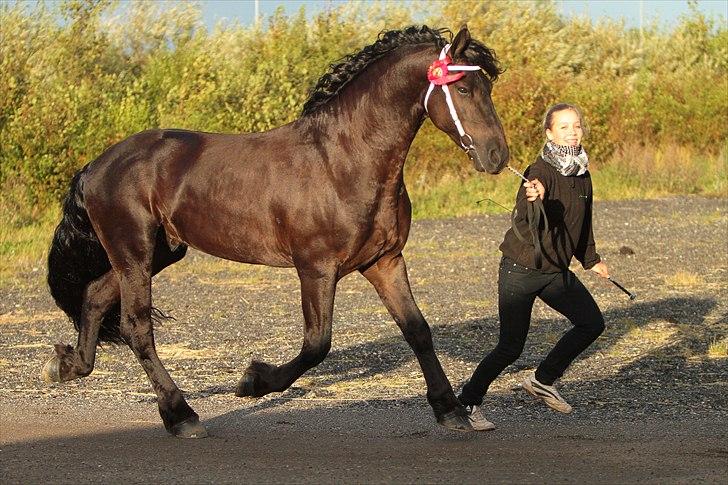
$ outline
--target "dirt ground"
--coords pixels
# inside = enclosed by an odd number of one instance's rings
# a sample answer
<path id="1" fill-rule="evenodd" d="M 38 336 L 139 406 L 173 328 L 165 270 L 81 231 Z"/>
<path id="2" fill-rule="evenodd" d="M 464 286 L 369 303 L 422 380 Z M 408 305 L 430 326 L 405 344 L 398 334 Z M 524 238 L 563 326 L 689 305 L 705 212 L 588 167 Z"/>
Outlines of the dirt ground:
<path id="1" fill-rule="evenodd" d="M 288 391 L 258 399 L 236 399 L 232 390 L 252 357 L 278 364 L 295 357 L 302 339 L 298 282 L 294 271 L 233 264 L 193 252 L 155 279 L 155 305 L 176 317 L 156 329 L 159 354 L 208 429 L 209 439 L 180 441 L 167 435 L 157 414 L 155 400 L 142 370 L 128 348 L 109 346 L 99 349 L 96 368 L 88 378 L 59 385 L 46 385 L 38 375 L 55 342 L 74 342 L 73 327 L 54 306 L 43 283 L 44 267 L 0 286 L 0 462 L 3 483 L 173 483 L 450 482 L 725 483 L 728 468 L 728 200 L 690 197 L 645 201 L 603 202 L 595 205 L 596 245 L 614 277 L 639 297 L 633 302 L 607 281 L 575 268 L 604 312 L 607 330 L 557 384 L 576 412 L 561 416 L 527 396 L 517 385 L 567 329 L 568 321 L 538 302 L 524 355 L 495 382 L 483 406 L 487 417 L 498 426 L 493 432 L 460 434 L 437 427 L 424 397 L 425 387 L 415 358 L 371 287 L 359 274 L 341 280 L 337 292 L 332 350 L 325 362 L 302 377 Z M 415 296 L 432 328 L 437 352 L 456 392 L 497 339 L 496 276 L 499 242 L 508 224 L 508 215 L 415 222 L 405 253 Z"/>

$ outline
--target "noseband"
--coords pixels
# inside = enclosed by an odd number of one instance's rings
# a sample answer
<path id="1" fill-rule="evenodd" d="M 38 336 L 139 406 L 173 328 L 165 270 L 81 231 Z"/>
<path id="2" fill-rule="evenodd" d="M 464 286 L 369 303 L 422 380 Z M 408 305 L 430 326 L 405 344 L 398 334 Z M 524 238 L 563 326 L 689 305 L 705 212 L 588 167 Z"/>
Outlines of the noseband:
<path id="1" fill-rule="evenodd" d="M 431 94 L 436 85 L 440 85 L 444 93 L 449 111 L 460 137 L 460 142 L 461 146 L 471 159 L 478 162 L 482 167 L 482 163 L 473 144 L 473 140 L 472 136 L 465 132 L 457 114 L 448 86 L 448 84 L 456 81 L 465 76 L 466 71 L 478 71 L 482 69 L 478 66 L 464 65 L 452 65 L 452 59 L 446 54 L 450 48 L 451 44 L 446 44 L 441 51 L 439 58 L 430 65 L 428 69 L 427 76 L 430 83 L 424 101 L 424 109 L 429 113 L 427 107 L 428 101 Z"/>

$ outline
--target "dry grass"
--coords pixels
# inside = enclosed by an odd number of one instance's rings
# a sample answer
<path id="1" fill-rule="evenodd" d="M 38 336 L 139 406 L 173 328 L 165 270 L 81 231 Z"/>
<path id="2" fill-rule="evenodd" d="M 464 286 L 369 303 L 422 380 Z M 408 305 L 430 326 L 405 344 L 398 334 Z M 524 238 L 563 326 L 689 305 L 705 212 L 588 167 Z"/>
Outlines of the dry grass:
<path id="1" fill-rule="evenodd" d="M 620 322 L 614 322 L 625 330 L 624 334 L 600 355 L 614 363 L 606 368 L 613 370 L 620 369 L 648 355 L 656 355 L 662 349 L 670 348 L 667 354 L 679 355 L 686 359 L 721 358 L 728 358 L 728 337 L 709 337 L 710 330 L 704 327 L 687 324 L 675 323 L 658 320 L 651 322 L 646 325 L 640 326 L 630 319 L 625 319 Z M 711 341 L 704 352 L 696 353 L 696 343 L 706 342 L 707 339 Z"/>
<path id="2" fill-rule="evenodd" d="M 161 359 L 171 360 L 204 359 L 209 359 L 211 355 L 223 355 L 222 349 L 203 348 L 205 349 L 192 349 L 187 346 L 189 345 L 184 343 L 182 344 L 157 344 L 156 347 L 158 355 Z"/>
<path id="3" fill-rule="evenodd" d="M 728 337 L 724 337 L 720 339 L 716 338 L 712 340 L 708 347 L 707 352 L 707 357 L 717 359 L 728 358 Z"/>
<path id="4" fill-rule="evenodd" d="M 60 211 L 56 210 L 50 210 L 37 221 L 26 225 L 21 225 L 15 221 L 9 219 L 7 213 L 0 218 L 0 287 L 19 282 L 19 276 L 23 273 L 36 273 L 40 276 L 45 274 L 46 257 L 55 226 L 57 222 L 56 217 Z"/>
<path id="5" fill-rule="evenodd" d="M 191 274 L 198 276 L 203 275 L 208 275 L 212 276 L 220 274 L 232 275 L 249 284 L 254 284 L 260 282 L 265 281 L 273 270 L 268 267 L 244 264 L 232 261 L 216 258 L 200 257 L 192 258 L 188 257 L 174 265 L 176 276 L 180 276 Z"/>
<path id="6" fill-rule="evenodd" d="M 217 287 L 232 288 L 245 288 L 249 290 L 262 289 L 268 289 L 271 283 L 268 279 L 260 277 L 254 275 L 254 276 L 242 278 L 238 277 L 233 277 L 224 279 L 218 278 L 212 278 L 198 277 L 197 281 L 204 285 L 209 285 Z"/>
<path id="7" fill-rule="evenodd" d="M 63 312 L 59 311 L 41 312 L 39 313 L 29 314 L 22 310 L 15 312 L 11 312 L 0 315 L 0 325 L 7 325 L 28 324 L 65 318 Z"/>
<path id="8" fill-rule="evenodd" d="M 632 143 L 624 146 L 615 152 L 610 159 L 595 167 L 594 172 L 595 185 L 599 189 L 594 191 L 596 199 L 652 198 L 674 194 L 700 194 L 712 196 L 725 196 L 728 187 L 726 183 L 726 159 L 728 155 L 724 150 L 715 155 L 702 153 L 695 148 L 673 144 L 666 144 L 662 146 L 643 145 Z"/>
<path id="9" fill-rule="evenodd" d="M 574 379 L 587 369 L 591 379 L 598 380 L 613 376 L 649 355 L 654 355 L 659 351 L 675 344 L 682 332 L 679 326 L 662 321 L 654 321 L 640 327 L 631 318 L 614 323 L 623 327 L 625 331 L 610 347 L 597 352 L 582 360 L 577 360 L 573 365 L 573 370 L 566 374 L 564 380 L 568 381 Z"/>
<path id="10" fill-rule="evenodd" d="M 365 390 L 374 391 L 378 390 L 407 389 L 416 388 L 420 380 L 424 384 L 424 379 L 420 376 L 385 376 L 381 374 L 376 375 L 364 378 L 340 381 L 334 383 L 321 388 L 327 391 L 338 394 L 351 392 L 355 393 Z M 315 382 L 310 383 L 315 386 Z"/>
<path id="11" fill-rule="evenodd" d="M 360 306 L 352 310 L 352 314 L 363 315 L 378 315 L 383 316 L 388 315 L 388 312 L 384 306 L 380 304 L 381 305 L 374 305 Z"/>
<path id="12" fill-rule="evenodd" d="M 605 353 L 608 357 L 616 359 L 621 367 L 627 366 L 645 355 L 653 353 L 658 350 L 674 343 L 679 332 L 677 326 L 663 322 L 656 321 L 640 327 L 634 326 L 628 326 L 626 331 L 619 340 L 614 343 Z"/>
<path id="13" fill-rule="evenodd" d="M 6 348 L 13 349 L 30 349 L 47 348 L 49 347 L 48 342 L 36 342 L 34 343 L 20 344 L 7 346 Z"/>
<path id="14" fill-rule="evenodd" d="M 683 271 L 677 271 L 675 274 L 665 277 L 664 281 L 666 285 L 673 287 L 684 288 L 690 288 L 704 285 L 705 281 L 703 277 L 694 273 Z"/>
<path id="15" fill-rule="evenodd" d="M 408 260 L 430 260 L 435 253 L 440 260 L 457 261 L 464 260 L 470 258 L 477 258 L 482 256 L 484 250 L 483 245 L 480 241 L 452 241 L 445 244 L 438 244 L 427 241 L 411 241 L 406 245 L 405 255 Z"/>
<path id="16" fill-rule="evenodd" d="M 699 222 L 706 225 L 720 225 L 724 228 L 728 227 L 728 215 L 718 210 L 712 212 L 708 212 L 700 215 L 698 219 Z"/>
<path id="17" fill-rule="evenodd" d="M 471 307 L 475 309 L 489 309 L 494 307 L 496 303 L 494 297 L 489 299 L 469 299 L 461 300 L 460 304 L 464 306 Z"/>

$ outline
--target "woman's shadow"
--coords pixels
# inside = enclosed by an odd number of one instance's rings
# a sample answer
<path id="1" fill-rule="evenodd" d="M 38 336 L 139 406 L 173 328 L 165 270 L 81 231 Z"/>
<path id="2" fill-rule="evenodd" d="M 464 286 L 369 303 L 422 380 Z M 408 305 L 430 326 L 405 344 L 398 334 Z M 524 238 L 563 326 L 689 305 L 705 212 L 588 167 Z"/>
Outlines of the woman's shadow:
<path id="1" fill-rule="evenodd" d="M 692 379 L 689 370 L 703 365 L 709 372 L 725 370 L 725 363 L 691 359 L 689 355 L 705 355 L 711 342 L 710 329 L 706 324 L 706 318 L 716 306 L 716 300 L 709 298 L 681 297 L 634 304 L 604 312 L 607 330 L 578 360 L 586 359 L 598 353 L 605 354 L 620 352 L 619 345 L 627 334 L 647 329 L 652 322 L 666 322 L 672 329 L 668 344 L 649 348 L 640 352 L 616 372 L 627 376 L 635 369 L 655 367 L 654 371 L 670 382 L 670 387 L 691 385 L 693 390 L 699 383 Z M 311 370 L 307 375 L 316 378 L 316 385 L 310 389 L 294 385 L 283 393 L 272 395 L 251 406 L 238 411 L 244 414 L 250 414 L 265 409 L 281 405 L 293 398 L 304 398 L 309 394 L 325 387 L 392 372 L 412 362 L 415 355 L 400 334 L 362 343 L 343 349 L 333 350 L 322 364 Z M 471 372 L 483 356 L 496 345 L 498 337 L 498 322 L 495 316 L 446 324 L 431 325 L 436 352 L 441 359 L 446 356 L 455 360 L 469 362 Z M 557 338 L 570 327 L 566 318 L 559 316 L 552 318 L 533 318 L 526 348 L 518 361 L 505 370 L 501 378 L 535 367 L 548 352 Z M 203 399 L 209 395 L 232 393 L 235 387 L 231 386 L 216 386 L 185 393 L 191 399 Z M 608 384 L 612 377 L 592 379 L 589 386 Z M 728 315 L 722 315 L 717 323 L 728 321 Z M 412 401 L 412 397 L 403 397 L 403 401 Z M 425 391 L 423 386 L 422 393 L 423 403 Z"/>

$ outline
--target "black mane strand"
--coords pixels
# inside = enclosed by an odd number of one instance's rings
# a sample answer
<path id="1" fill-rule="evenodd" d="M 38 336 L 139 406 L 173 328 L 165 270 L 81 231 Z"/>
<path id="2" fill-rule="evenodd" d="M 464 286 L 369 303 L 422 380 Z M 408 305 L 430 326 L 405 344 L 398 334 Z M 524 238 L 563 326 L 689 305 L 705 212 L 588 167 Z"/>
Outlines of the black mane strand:
<path id="1" fill-rule="evenodd" d="M 331 65 L 328 72 L 318 80 L 303 108 L 303 116 L 313 113 L 338 94 L 340 90 L 371 63 L 400 46 L 427 43 L 433 43 L 440 49 L 449 42 L 442 34 L 448 34 L 452 39 L 452 32 L 447 29 L 433 29 L 424 25 L 420 27 L 411 26 L 401 30 L 393 30 L 380 33 L 377 41 L 373 44 L 367 46 L 357 53 L 344 56 L 339 63 Z M 471 40 L 465 53 L 465 57 L 469 64 L 481 66 L 493 83 L 502 72 L 494 51 L 476 40 Z"/>
<path id="2" fill-rule="evenodd" d="M 357 53 L 344 56 L 339 63 L 331 65 L 328 72 L 321 77 L 311 91 L 310 95 L 303 108 L 303 115 L 308 115 L 315 112 L 338 94 L 340 90 L 371 63 L 400 46 L 427 43 L 432 43 L 441 48 L 450 41 L 442 36 L 447 33 L 452 38 L 452 32 L 447 29 L 434 29 L 424 26 L 411 26 L 404 29 L 382 32 L 375 43 L 367 46 Z M 501 72 L 494 52 L 479 42 L 472 40 L 465 55 L 468 62 L 482 67 L 493 82 Z"/>
<path id="3" fill-rule="evenodd" d="M 311 114 L 324 105 L 339 92 L 342 88 L 371 63 L 400 46 L 427 43 L 434 43 L 441 48 L 448 42 L 441 35 L 449 31 L 445 29 L 432 29 L 426 26 L 419 27 L 411 26 L 401 30 L 393 30 L 380 33 L 376 42 L 365 47 L 357 53 L 344 56 L 339 63 L 330 65 L 329 71 L 320 78 L 312 90 L 310 95 L 303 108 L 303 115 Z"/>
<path id="4" fill-rule="evenodd" d="M 503 71 L 498 62 L 495 52 L 477 40 L 471 39 L 471 40 L 465 53 L 465 57 L 469 65 L 476 65 L 481 67 L 487 76 L 491 83 L 497 81 L 498 77 Z"/>

